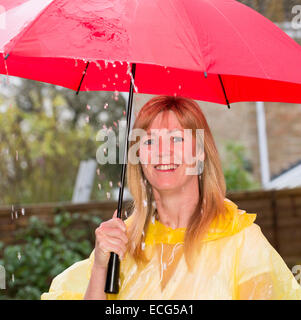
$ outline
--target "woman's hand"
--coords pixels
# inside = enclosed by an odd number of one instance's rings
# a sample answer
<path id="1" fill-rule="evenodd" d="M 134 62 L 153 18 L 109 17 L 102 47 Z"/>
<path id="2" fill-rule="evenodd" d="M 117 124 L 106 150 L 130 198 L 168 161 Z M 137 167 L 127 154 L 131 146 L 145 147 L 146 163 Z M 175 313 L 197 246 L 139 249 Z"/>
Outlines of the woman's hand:
<path id="1" fill-rule="evenodd" d="M 117 218 L 117 208 L 114 213 L 113 218 L 100 224 L 100 225 L 95 231 L 95 243 L 94 262 L 94 266 L 107 269 L 107 267 L 110 256 L 110 252 L 115 252 L 122 260 L 126 251 L 126 247 L 128 240 L 126 232 L 126 226 L 124 222 L 119 218 Z"/>

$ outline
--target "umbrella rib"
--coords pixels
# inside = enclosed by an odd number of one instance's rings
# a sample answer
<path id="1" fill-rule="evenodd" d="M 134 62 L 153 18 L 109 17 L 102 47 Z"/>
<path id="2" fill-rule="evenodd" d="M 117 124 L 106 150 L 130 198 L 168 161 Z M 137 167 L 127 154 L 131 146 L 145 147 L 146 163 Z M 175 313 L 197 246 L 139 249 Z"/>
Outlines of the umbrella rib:
<path id="1" fill-rule="evenodd" d="M 228 98 L 226 92 L 222 79 L 221 75 L 219 73 L 218 75 L 221 85 L 224 95 L 226 101 L 226 105 L 227 103 L 229 110 L 230 108 L 230 106 Z"/>
<path id="2" fill-rule="evenodd" d="M 90 61 L 87 62 L 87 63 L 84 71 L 79 85 L 77 90 L 76 94 L 77 96 L 79 92 L 84 78 L 86 74 Z"/>

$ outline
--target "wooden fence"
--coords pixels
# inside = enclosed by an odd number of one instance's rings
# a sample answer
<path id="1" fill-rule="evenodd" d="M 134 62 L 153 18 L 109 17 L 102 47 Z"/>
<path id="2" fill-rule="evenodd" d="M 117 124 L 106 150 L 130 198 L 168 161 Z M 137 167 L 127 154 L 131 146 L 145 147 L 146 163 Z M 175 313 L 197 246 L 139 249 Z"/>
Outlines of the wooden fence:
<path id="1" fill-rule="evenodd" d="M 227 197 L 238 205 L 239 208 L 245 210 L 249 213 L 257 213 L 257 218 L 255 222 L 261 227 L 262 231 L 269 241 L 284 259 L 288 265 L 301 264 L 301 187 L 294 189 L 289 189 L 268 191 L 236 192 L 228 193 Z M 99 216 L 104 220 L 110 219 L 114 211 L 117 207 L 117 203 L 113 201 L 97 202 L 91 202 L 82 204 L 62 203 L 54 203 L 34 205 L 14 206 L 10 206 L 0 207 L 0 240 L 7 244 L 14 243 L 14 234 L 17 229 L 26 225 L 30 216 L 37 216 L 48 223 L 52 224 L 54 215 L 67 211 L 71 213 L 94 214 Z M 124 209 L 128 208 L 129 202 L 124 202 Z"/>

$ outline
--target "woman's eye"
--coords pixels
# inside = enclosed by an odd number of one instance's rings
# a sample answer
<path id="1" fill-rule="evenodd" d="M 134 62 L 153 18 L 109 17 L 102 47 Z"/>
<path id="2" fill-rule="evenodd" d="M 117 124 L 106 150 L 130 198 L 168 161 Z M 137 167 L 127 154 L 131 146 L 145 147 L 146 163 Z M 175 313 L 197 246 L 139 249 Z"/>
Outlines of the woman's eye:
<path id="1" fill-rule="evenodd" d="M 184 139 L 181 137 L 173 137 L 173 141 L 176 142 L 183 142 Z"/>
<path id="2" fill-rule="evenodd" d="M 153 139 L 148 139 L 143 143 L 146 145 L 150 145 L 153 141 Z"/>

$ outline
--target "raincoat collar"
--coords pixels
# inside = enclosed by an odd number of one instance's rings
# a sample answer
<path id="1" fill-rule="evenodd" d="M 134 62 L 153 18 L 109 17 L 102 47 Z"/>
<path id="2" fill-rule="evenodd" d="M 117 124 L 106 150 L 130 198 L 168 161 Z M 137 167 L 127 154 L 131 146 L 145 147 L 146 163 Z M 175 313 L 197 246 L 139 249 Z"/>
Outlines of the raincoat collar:
<path id="1" fill-rule="evenodd" d="M 203 238 L 203 242 L 211 241 L 228 236 L 234 235 L 250 225 L 254 222 L 256 218 L 256 214 L 247 213 L 245 210 L 238 209 L 237 205 L 229 199 L 225 198 L 224 202 L 227 210 L 224 219 L 215 219 L 211 224 L 207 235 Z M 173 229 L 164 225 L 157 220 L 153 219 L 150 223 L 147 230 L 145 240 L 145 244 L 148 245 L 158 243 L 164 243 L 168 244 L 183 243 L 185 234 L 186 228 L 181 228 Z"/>

